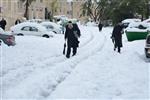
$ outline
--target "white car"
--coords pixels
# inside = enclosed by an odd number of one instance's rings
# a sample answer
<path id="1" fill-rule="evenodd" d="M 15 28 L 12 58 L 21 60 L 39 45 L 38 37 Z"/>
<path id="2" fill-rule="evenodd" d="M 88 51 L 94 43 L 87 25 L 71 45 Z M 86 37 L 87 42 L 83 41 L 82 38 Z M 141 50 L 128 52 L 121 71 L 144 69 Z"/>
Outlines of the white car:
<path id="1" fill-rule="evenodd" d="M 47 27 L 45 28 L 49 31 L 51 31 L 57 34 L 61 34 L 62 32 L 62 26 L 59 25 L 55 23 L 51 22 L 42 22 L 41 25 L 45 27 Z"/>
<path id="2" fill-rule="evenodd" d="M 139 22 L 141 22 L 141 19 L 131 18 L 133 19 L 126 19 L 122 21 L 122 23 L 125 29 L 126 28 L 127 28 L 130 23 Z"/>
<path id="3" fill-rule="evenodd" d="M 43 26 L 37 23 L 28 22 L 24 22 L 22 23 L 21 23 L 11 27 L 11 30 L 12 34 L 17 35 L 22 35 L 20 36 L 27 35 L 31 35 L 38 36 L 47 37 L 45 38 L 53 37 L 54 33 L 49 31 L 47 31 L 47 29 Z"/>

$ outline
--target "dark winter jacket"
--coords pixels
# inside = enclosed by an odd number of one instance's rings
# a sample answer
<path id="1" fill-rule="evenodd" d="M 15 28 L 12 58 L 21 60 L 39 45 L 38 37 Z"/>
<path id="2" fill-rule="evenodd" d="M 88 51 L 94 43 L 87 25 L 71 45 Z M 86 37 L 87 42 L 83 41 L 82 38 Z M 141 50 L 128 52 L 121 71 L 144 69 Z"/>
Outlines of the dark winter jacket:
<path id="1" fill-rule="evenodd" d="M 65 37 L 65 41 L 66 39 L 67 41 L 68 46 L 73 47 L 78 47 L 79 45 L 79 43 L 78 38 L 82 35 L 80 34 L 80 30 L 77 25 L 78 24 L 73 24 L 73 28 L 71 29 L 68 28 L 68 24 L 66 27 Z"/>
<path id="2" fill-rule="evenodd" d="M 103 26 L 103 24 L 99 23 L 98 25 L 99 31 L 101 31 Z"/>
<path id="3" fill-rule="evenodd" d="M 0 21 L 0 26 L 4 31 L 5 29 L 5 27 L 7 23 L 6 20 L 4 20 L 4 19 Z"/>
<path id="4" fill-rule="evenodd" d="M 122 26 L 118 24 L 118 25 L 115 26 L 112 33 L 112 37 L 115 41 L 115 46 L 120 47 L 122 47 L 122 35 L 123 27 Z"/>

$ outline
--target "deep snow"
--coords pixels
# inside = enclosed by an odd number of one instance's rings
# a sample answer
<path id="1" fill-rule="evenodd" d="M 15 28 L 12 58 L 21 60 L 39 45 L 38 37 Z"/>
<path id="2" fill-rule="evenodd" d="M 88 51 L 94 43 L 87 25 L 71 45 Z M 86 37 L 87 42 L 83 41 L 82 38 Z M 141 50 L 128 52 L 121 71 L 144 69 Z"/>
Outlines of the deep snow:
<path id="1" fill-rule="evenodd" d="M 1 79 L 1 87 L 2 99 L 39 99 L 37 100 L 45 99 L 49 100 L 54 99 L 110 99 L 108 100 L 117 99 L 122 99 L 120 100 L 129 99 L 139 99 L 143 100 L 145 99 L 149 99 L 149 75 L 150 67 L 149 63 L 145 57 L 144 52 L 144 40 L 132 42 L 127 42 L 125 35 L 124 36 L 124 46 L 121 55 L 113 51 L 113 45 L 110 39 L 112 28 L 104 28 L 102 32 L 99 32 L 97 27 L 90 27 L 80 26 L 82 37 L 81 35 L 80 42 L 80 47 L 76 56 L 67 59 L 62 54 L 64 39 L 63 35 L 55 35 L 54 38 L 47 39 L 42 37 L 30 36 L 16 37 L 17 46 L 12 47 L 8 47 L 5 45 L 0 46 L 1 58 L 1 71 L 0 75 Z"/>

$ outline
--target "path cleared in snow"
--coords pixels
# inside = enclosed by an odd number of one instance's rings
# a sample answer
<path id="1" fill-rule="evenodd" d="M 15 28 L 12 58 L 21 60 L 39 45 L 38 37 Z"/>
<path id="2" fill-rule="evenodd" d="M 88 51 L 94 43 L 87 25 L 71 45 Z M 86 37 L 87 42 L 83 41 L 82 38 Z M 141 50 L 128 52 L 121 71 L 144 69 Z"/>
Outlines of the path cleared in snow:
<path id="1" fill-rule="evenodd" d="M 112 44 L 110 38 L 110 34 L 113 28 L 104 28 L 103 32 L 98 32 L 98 27 L 88 27 L 80 26 L 81 31 L 82 33 L 80 47 L 76 56 L 69 59 L 67 59 L 62 54 L 64 39 L 62 35 L 57 35 L 53 38 L 49 39 L 44 39 L 40 37 L 16 37 L 17 45 L 14 47 L 8 47 L 3 45 L 1 48 L 2 56 L 2 72 L 0 76 L 3 81 L 3 98 L 8 99 L 38 99 L 67 98 L 71 99 L 78 98 L 106 98 L 110 99 L 115 98 L 148 98 L 148 68 L 149 64 L 144 61 L 145 59 L 143 50 L 144 46 L 144 41 L 129 43 L 125 40 L 125 44 L 121 55 L 117 53 L 112 51 Z"/>
<path id="2" fill-rule="evenodd" d="M 76 99 L 80 98 L 89 99 L 106 99 L 110 100 L 115 99 L 123 99 L 128 100 L 133 99 L 144 100 L 148 100 L 149 96 L 149 66 L 150 68 L 149 62 L 145 62 L 145 57 L 143 47 L 144 49 L 144 41 L 140 41 L 129 43 L 125 40 L 124 41 L 124 47 L 121 54 L 116 53 L 118 52 L 113 52 L 113 47 L 111 46 L 111 42 L 110 38 L 109 31 L 105 30 L 103 34 L 105 36 L 106 36 L 105 40 L 105 44 L 103 48 L 95 54 L 87 59 L 80 63 L 72 73 L 63 83 L 59 85 L 55 91 L 49 97 L 49 99 L 58 99 L 62 98 L 71 99 Z"/>

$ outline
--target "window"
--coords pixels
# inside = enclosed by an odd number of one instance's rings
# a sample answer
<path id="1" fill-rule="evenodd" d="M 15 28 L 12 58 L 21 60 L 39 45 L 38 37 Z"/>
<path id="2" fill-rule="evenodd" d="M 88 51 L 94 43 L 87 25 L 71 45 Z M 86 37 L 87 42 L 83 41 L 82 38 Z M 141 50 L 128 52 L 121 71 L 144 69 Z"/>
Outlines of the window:
<path id="1" fill-rule="evenodd" d="M 43 1 L 44 0 L 40 0 L 41 4 Z"/>
<path id="2" fill-rule="evenodd" d="M 38 29 L 34 27 L 32 27 L 30 31 L 38 32 Z"/>
<path id="3" fill-rule="evenodd" d="M 30 28 L 32 27 L 26 26 L 24 27 L 20 30 L 26 31 L 30 31 Z"/>
<path id="4" fill-rule="evenodd" d="M 45 26 L 48 28 L 46 29 L 54 29 L 54 27 L 50 25 Z"/>

